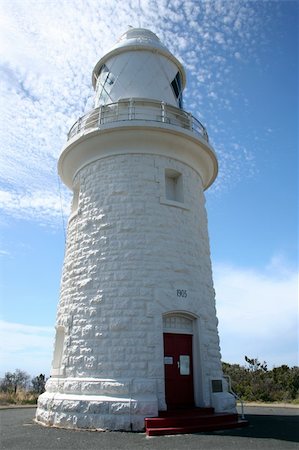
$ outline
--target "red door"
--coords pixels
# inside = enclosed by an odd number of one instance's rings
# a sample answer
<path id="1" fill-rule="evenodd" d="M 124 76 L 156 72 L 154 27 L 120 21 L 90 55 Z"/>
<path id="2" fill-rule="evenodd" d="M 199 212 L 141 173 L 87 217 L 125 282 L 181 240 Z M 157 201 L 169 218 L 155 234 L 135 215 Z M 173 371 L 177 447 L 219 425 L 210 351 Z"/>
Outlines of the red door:
<path id="1" fill-rule="evenodd" d="M 192 353 L 192 335 L 182 334 L 164 333 L 164 357 L 165 379 L 165 390 L 167 409 L 193 407 L 194 405 L 193 374 Z"/>

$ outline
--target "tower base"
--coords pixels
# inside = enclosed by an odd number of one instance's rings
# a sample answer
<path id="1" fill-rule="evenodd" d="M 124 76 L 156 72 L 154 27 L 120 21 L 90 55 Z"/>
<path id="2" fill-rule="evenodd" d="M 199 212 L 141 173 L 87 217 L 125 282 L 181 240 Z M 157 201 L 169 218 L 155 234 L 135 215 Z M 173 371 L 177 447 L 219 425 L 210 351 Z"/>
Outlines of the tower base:
<path id="1" fill-rule="evenodd" d="M 74 429 L 140 431 L 144 429 L 144 418 L 158 415 L 158 403 L 155 382 L 143 379 L 127 381 L 81 378 L 51 378 L 47 383 L 47 391 L 39 397 L 36 415 L 36 422 L 49 426 Z"/>

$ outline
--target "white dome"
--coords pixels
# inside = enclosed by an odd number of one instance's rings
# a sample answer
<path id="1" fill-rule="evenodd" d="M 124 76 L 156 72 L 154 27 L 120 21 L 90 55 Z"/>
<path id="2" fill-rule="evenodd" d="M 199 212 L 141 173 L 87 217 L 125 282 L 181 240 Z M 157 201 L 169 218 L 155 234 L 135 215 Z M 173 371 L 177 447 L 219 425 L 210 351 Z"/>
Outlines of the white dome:
<path id="1" fill-rule="evenodd" d="M 162 46 L 160 39 L 151 31 L 147 29 L 141 28 L 131 28 L 121 36 L 118 41 L 119 42 L 130 39 L 133 39 L 139 41 L 152 41 L 159 42 Z"/>

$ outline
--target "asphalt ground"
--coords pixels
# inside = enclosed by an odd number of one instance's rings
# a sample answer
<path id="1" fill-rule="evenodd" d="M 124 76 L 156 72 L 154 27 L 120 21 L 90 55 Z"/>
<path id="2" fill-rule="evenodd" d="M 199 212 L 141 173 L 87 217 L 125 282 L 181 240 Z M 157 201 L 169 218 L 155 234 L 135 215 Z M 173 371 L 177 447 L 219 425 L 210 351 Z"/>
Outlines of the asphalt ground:
<path id="1" fill-rule="evenodd" d="M 182 435 L 154 437 L 147 438 L 144 433 L 79 431 L 44 427 L 34 422 L 35 408 L 12 408 L 0 410 L 0 450 L 29 450 L 33 449 L 44 450 L 52 449 L 71 450 L 191 450 L 235 450 L 272 450 L 299 449 L 299 408 L 271 407 L 251 407 L 245 407 L 245 415 L 251 424 L 246 428 L 223 431 Z"/>

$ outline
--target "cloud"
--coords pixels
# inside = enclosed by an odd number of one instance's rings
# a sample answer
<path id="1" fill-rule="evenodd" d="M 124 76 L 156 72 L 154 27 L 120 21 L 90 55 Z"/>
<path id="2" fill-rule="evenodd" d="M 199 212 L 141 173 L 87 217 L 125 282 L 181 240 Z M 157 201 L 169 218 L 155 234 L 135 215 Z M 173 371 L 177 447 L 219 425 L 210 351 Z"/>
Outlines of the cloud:
<path id="1" fill-rule="evenodd" d="M 40 191 L 28 193 L 9 191 L 0 191 L 0 208 L 5 214 L 13 216 L 16 219 L 23 219 L 24 215 L 28 220 L 36 220 L 38 219 L 41 224 L 45 224 L 56 227 L 58 222 L 65 222 L 70 210 L 70 199 L 64 192 L 64 197 L 60 197 L 50 192 L 44 191 Z"/>
<path id="2" fill-rule="evenodd" d="M 26 197 L 36 197 L 38 192 L 45 190 L 58 198 L 56 162 L 66 138 L 67 130 L 79 117 L 92 108 L 93 94 L 91 83 L 91 72 L 96 62 L 115 42 L 120 35 L 127 30 L 129 25 L 147 27 L 154 31 L 171 51 L 185 64 L 188 71 L 188 83 L 185 95 L 185 107 L 206 125 L 219 156 L 221 172 L 216 191 L 228 188 L 253 172 L 254 158 L 248 159 L 245 152 L 239 152 L 229 145 L 232 133 L 231 125 L 237 118 L 226 117 L 226 111 L 233 111 L 231 99 L 235 98 L 240 104 L 245 102 L 244 96 L 239 90 L 233 69 L 236 62 L 243 64 L 256 62 L 256 48 L 252 43 L 256 36 L 262 36 L 258 42 L 259 51 L 267 43 L 266 30 L 272 25 L 266 11 L 279 9 L 279 4 L 264 2 L 241 2 L 237 0 L 228 1 L 199 2 L 188 0 L 154 1 L 142 0 L 120 1 L 102 0 L 100 9 L 97 1 L 75 0 L 71 9 L 68 2 L 27 0 L 2 3 L 0 53 L 2 61 L 0 91 L 2 107 L 0 111 L 0 130 L 2 151 L 0 155 L 0 181 L 2 188 L 23 204 L 21 192 L 27 192 Z M 35 219 L 42 222 L 49 213 L 53 224 L 57 218 L 56 212 L 35 203 Z M 6 213 L 12 217 L 19 213 L 6 202 Z M 32 221 L 32 214 L 22 216 Z"/>
<path id="3" fill-rule="evenodd" d="M 54 327 L 40 327 L 8 322 L 0 320 L 0 338 L 1 368 L 0 376 L 3 376 L 6 371 L 13 371 L 17 368 L 24 370 L 33 376 L 44 373 L 49 377 L 50 363 L 52 359 L 52 355 L 54 339 Z"/>
<path id="4" fill-rule="evenodd" d="M 258 358 L 267 362 L 269 366 L 285 364 L 298 365 L 298 308 L 297 304 L 298 288 L 298 273 L 286 265 L 281 257 L 274 257 L 266 267 L 260 270 L 248 268 L 239 268 L 224 264 L 214 264 L 214 280 L 216 292 L 216 299 L 222 355 L 222 360 L 233 363 L 244 363 L 244 355 Z"/>

